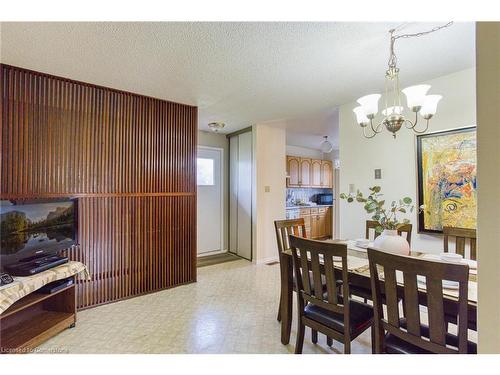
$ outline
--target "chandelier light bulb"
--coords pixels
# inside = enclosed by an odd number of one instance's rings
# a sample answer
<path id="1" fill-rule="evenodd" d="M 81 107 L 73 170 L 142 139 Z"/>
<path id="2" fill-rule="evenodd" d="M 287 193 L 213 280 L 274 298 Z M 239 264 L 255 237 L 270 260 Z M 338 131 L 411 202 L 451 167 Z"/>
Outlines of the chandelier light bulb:
<path id="1" fill-rule="evenodd" d="M 362 97 L 357 100 L 358 103 L 363 107 L 365 114 L 368 118 L 375 116 L 378 112 L 378 103 L 381 96 L 380 94 L 371 94 Z"/>
<path id="2" fill-rule="evenodd" d="M 427 85 L 423 85 L 418 85 L 407 87 L 401 91 L 406 95 L 407 101 L 407 106 L 415 112 L 418 112 L 421 108 L 424 102 L 426 95 L 431 86 Z"/>
<path id="3" fill-rule="evenodd" d="M 388 116 L 395 115 L 393 114 L 401 115 L 403 111 L 403 107 L 401 106 L 393 106 L 387 108 L 382 111 L 382 114 L 387 117 Z"/>
<path id="4" fill-rule="evenodd" d="M 421 111 L 421 115 L 422 115 L 424 119 L 428 119 L 432 117 L 436 112 L 437 110 L 437 106 L 438 102 L 442 99 L 442 95 L 427 95 L 424 100 Z"/>
<path id="5" fill-rule="evenodd" d="M 353 111 L 356 115 L 357 123 L 360 125 L 365 125 L 369 123 L 369 121 L 368 116 L 367 118 L 364 108 L 361 106 L 359 106 L 353 109 Z"/>

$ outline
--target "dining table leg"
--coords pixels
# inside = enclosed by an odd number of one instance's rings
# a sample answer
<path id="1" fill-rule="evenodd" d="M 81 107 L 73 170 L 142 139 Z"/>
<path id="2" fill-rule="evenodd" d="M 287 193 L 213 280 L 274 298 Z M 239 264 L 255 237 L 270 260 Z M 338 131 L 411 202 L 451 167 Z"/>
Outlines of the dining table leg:
<path id="1" fill-rule="evenodd" d="M 281 343 L 286 346 L 290 340 L 291 327 L 292 323 L 293 293 L 293 265 L 291 257 L 283 256 L 281 260 L 282 264 L 281 297 Z"/>

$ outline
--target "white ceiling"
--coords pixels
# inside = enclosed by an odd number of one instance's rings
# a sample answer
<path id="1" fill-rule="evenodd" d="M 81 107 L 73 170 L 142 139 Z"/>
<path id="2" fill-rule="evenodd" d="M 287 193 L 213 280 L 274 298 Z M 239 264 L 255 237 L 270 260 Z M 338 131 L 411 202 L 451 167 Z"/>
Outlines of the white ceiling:
<path id="1" fill-rule="evenodd" d="M 199 106 L 199 128 L 207 129 L 206 124 L 211 121 L 224 121 L 227 125 L 224 132 L 231 132 L 261 121 L 288 119 L 287 126 L 292 133 L 304 133 L 319 137 L 324 134 L 335 136 L 334 114 L 337 107 L 371 91 L 382 89 L 388 56 L 388 30 L 399 23 L 162 23 L 1 23 L 1 62 L 57 75 L 169 100 Z M 401 85 L 408 85 L 474 66 L 474 23 L 456 23 L 451 27 L 423 37 L 397 40 L 396 50 L 401 71 Z M 433 28 L 438 23 L 411 23 L 404 25 L 401 31 L 405 33 Z"/>
<path id="2" fill-rule="evenodd" d="M 324 140 L 323 136 L 328 136 L 328 140 L 332 143 L 334 149 L 339 149 L 339 116 L 338 109 L 336 107 L 321 111 L 310 115 L 297 117 L 286 121 L 286 141 L 287 145 L 291 145 L 305 147 L 318 150 L 321 144 Z"/>

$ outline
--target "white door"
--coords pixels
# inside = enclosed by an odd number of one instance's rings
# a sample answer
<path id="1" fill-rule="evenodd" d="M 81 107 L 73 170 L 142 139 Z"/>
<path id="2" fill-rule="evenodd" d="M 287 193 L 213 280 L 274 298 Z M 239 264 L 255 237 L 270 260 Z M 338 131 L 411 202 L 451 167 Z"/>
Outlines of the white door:
<path id="1" fill-rule="evenodd" d="M 222 149 L 205 147 L 198 147 L 197 164 L 197 242 L 197 251 L 198 255 L 206 255 L 207 253 L 218 252 L 222 250 L 223 209 L 222 186 Z"/>

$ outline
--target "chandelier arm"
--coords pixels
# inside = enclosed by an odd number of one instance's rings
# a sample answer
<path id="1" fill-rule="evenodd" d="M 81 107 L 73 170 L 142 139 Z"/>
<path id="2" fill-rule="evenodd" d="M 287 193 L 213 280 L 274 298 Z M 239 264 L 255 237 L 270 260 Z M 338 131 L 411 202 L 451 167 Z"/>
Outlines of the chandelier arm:
<path id="1" fill-rule="evenodd" d="M 426 125 L 425 129 L 421 130 L 417 130 L 413 127 L 412 129 L 415 133 L 420 134 L 424 133 L 428 130 L 429 124 L 429 119 L 426 120 Z"/>
<path id="2" fill-rule="evenodd" d="M 408 123 L 412 126 L 409 126 L 405 125 L 405 128 L 415 130 L 413 129 L 417 126 L 418 120 L 418 114 L 419 113 L 415 112 L 415 120 L 416 121 L 412 122 L 409 120 L 405 120 L 405 124 Z"/>
<path id="3" fill-rule="evenodd" d="M 429 119 L 426 120 L 426 126 L 424 130 L 417 130 L 416 127 L 418 123 L 418 112 L 415 112 L 415 120 L 413 124 L 410 120 L 405 120 L 405 124 L 407 122 L 411 124 L 411 126 L 409 127 L 405 125 L 406 128 L 413 130 L 414 132 L 419 134 L 424 133 L 428 130 L 429 123 Z"/>
<path id="4" fill-rule="evenodd" d="M 363 127 L 363 136 L 368 139 L 370 139 L 376 136 L 379 133 L 374 132 L 372 135 L 368 136 L 366 133 L 366 127 L 367 126 Z"/>
<path id="5" fill-rule="evenodd" d="M 381 129 L 380 128 L 382 125 L 382 123 L 379 123 L 375 128 L 373 125 L 373 120 L 370 120 L 370 124 L 372 131 L 376 134 L 380 133 L 383 130 Z"/>

